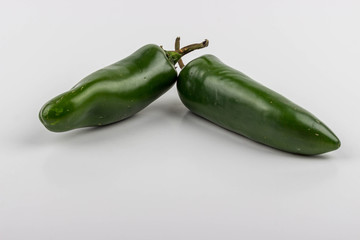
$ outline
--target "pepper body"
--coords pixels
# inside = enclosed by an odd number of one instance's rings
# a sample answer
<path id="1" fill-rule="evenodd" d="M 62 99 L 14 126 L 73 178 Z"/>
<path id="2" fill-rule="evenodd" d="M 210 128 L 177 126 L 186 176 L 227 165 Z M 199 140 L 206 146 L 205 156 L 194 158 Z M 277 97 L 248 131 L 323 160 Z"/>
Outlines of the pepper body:
<path id="1" fill-rule="evenodd" d="M 340 147 L 340 141 L 330 129 L 312 114 L 279 94 L 253 80 L 244 74 L 226 65 L 213 55 L 205 55 L 188 63 L 180 73 L 177 83 L 177 87 L 180 99 L 186 107 L 196 114 L 222 127 L 247 137 L 257 142 L 288 152 L 305 155 L 313 155 L 320 154 L 334 150 Z"/>
<path id="2" fill-rule="evenodd" d="M 177 75 L 174 65 L 169 59 L 166 52 L 163 49 L 156 45 L 149 44 L 141 48 L 126 58 L 91 74 L 83 79 L 70 90 L 54 98 L 45 104 L 40 110 L 39 117 L 44 126 L 51 131 L 57 132 L 61 132 L 84 127 L 105 125 L 119 121 L 129 117 L 140 111 L 164 93 L 175 83 Z"/>

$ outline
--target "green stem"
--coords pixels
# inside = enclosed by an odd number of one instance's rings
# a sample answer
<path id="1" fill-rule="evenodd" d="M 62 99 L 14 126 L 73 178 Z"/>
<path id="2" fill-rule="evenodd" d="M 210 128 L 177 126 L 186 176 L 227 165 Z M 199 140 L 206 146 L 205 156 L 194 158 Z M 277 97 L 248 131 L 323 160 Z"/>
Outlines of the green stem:
<path id="1" fill-rule="evenodd" d="M 165 51 L 169 59 L 174 65 L 185 55 L 195 50 L 203 48 L 208 46 L 209 42 L 207 39 L 203 41 L 204 42 L 189 45 L 182 48 L 178 50 L 172 51 Z"/>

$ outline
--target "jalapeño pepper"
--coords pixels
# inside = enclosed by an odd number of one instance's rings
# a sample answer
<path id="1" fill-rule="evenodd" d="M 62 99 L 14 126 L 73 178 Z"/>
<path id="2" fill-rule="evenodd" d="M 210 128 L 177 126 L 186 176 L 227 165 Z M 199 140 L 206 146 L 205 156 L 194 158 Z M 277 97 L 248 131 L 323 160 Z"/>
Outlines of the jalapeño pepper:
<path id="1" fill-rule="evenodd" d="M 187 64 L 180 73 L 177 83 L 177 87 L 180 98 L 186 107 L 196 114 L 222 127 L 247 137 L 257 142 L 288 152 L 305 155 L 313 155 L 320 154 L 334 150 L 340 147 L 340 141 L 328 127 L 312 114 L 279 94 L 269 89 L 242 73 L 226 65 L 213 55 L 205 55 L 194 60 Z"/>
<path id="2" fill-rule="evenodd" d="M 62 132 L 78 128 L 93 126 L 102 126 L 122 120 L 131 116 L 143 109 L 173 86 L 177 78 L 177 72 L 175 69 L 175 65 L 182 56 L 196 49 L 202 48 L 207 46 L 208 42 L 206 39 L 203 43 L 193 44 L 176 51 L 165 51 L 161 47 L 152 44 L 146 45 L 135 52 L 126 58 L 91 74 L 83 79 L 68 91 L 57 96 L 46 103 L 40 110 L 39 117 L 44 126 L 49 130 L 55 132 Z"/>

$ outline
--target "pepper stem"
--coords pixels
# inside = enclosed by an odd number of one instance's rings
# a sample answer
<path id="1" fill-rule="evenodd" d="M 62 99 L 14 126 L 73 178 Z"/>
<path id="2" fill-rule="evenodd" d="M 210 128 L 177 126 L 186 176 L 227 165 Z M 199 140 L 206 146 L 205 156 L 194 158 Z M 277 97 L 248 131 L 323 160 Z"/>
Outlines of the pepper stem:
<path id="1" fill-rule="evenodd" d="M 180 49 L 180 37 L 177 37 L 175 41 L 175 51 L 179 51 Z M 184 64 L 181 58 L 178 60 L 179 67 L 182 69 L 184 66 Z"/>
<path id="2" fill-rule="evenodd" d="M 174 65 L 181 60 L 181 57 L 195 50 L 203 48 L 208 46 L 209 42 L 207 39 L 200 43 L 191 44 L 180 49 L 176 49 L 175 51 L 165 51 L 169 59 Z M 180 39 L 179 36 L 176 40 L 175 44 L 175 48 L 179 48 L 180 44 Z"/>
<path id="3" fill-rule="evenodd" d="M 204 41 L 200 43 L 194 44 L 189 45 L 182 48 L 178 51 L 182 56 L 186 55 L 186 54 L 198 49 L 204 48 L 208 46 L 209 44 L 209 42 L 206 38 Z"/>

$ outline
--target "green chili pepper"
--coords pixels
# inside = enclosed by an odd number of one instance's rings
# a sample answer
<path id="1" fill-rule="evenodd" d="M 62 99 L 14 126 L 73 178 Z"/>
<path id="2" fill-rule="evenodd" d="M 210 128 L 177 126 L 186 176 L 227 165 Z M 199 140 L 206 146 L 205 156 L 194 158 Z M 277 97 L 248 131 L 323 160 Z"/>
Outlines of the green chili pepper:
<path id="1" fill-rule="evenodd" d="M 340 147 L 340 141 L 330 129 L 313 115 L 284 97 L 277 93 L 256 82 L 242 73 L 226 65 L 213 55 L 205 55 L 194 60 L 187 64 L 184 69 L 180 72 L 177 83 L 177 87 L 180 98 L 186 107 L 196 114 L 220 126 L 249 138 L 257 142 L 288 152 L 305 155 L 313 155 L 320 154 L 334 150 Z"/>
<path id="2" fill-rule="evenodd" d="M 182 56 L 196 49 L 204 48 L 209 44 L 206 39 L 203 43 L 193 44 L 176 51 L 165 51 L 159 46 L 150 44 L 141 48 L 126 58 L 109 66 L 99 70 L 82 79 L 78 84 L 68 91 L 54 98 L 45 104 L 40 111 L 39 116 L 40 120 L 48 130 L 56 132 L 61 132 L 84 127 L 105 125 L 119 121 L 129 117 L 140 111 L 168 90 L 176 82 L 177 76 L 175 65 Z"/>

